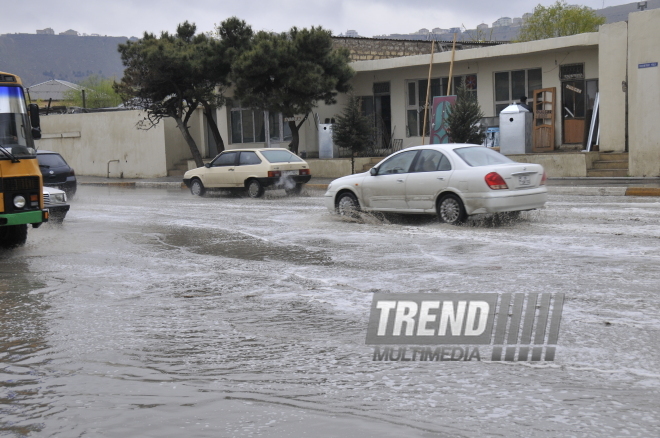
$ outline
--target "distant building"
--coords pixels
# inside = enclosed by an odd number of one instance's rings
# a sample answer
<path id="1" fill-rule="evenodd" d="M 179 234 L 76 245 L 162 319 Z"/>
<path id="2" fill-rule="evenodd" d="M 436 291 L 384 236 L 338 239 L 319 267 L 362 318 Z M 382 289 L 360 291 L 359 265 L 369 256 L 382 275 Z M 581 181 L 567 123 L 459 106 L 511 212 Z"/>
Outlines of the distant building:
<path id="1" fill-rule="evenodd" d="M 79 36 L 79 34 L 77 31 L 70 29 L 64 32 L 59 33 L 59 35 L 60 35 Z"/>
<path id="2" fill-rule="evenodd" d="M 347 30 L 346 34 L 343 36 L 350 37 L 360 37 L 360 36 L 357 31 L 353 30 Z"/>
<path id="3" fill-rule="evenodd" d="M 54 30 L 51 28 L 47 28 L 40 30 L 36 30 L 36 34 L 40 34 L 53 35 L 55 34 Z"/>
<path id="4" fill-rule="evenodd" d="M 520 17 L 516 17 L 512 19 L 512 26 L 521 26 L 523 23 L 523 19 Z"/>
<path id="5" fill-rule="evenodd" d="M 429 29 L 423 28 L 416 32 L 416 34 L 421 35 L 426 35 L 430 33 Z"/>
<path id="6" fill-rule="evenodd" d="M 531 13 L 526 13 L 524 15 L 523 13 L 522 19 L 524 24 L 533 14 Z"/>
<path id="7" fill-rule="evenodd" d="M 501 17 L 492 24 L 493 27 L 497 27 L 510 26 L 512 22 L 512 21 L 510 17 Z"/>
<path id="8" fill-rule="evenodd" d="M 457 33 L 455 34 L 460 34 L 461 32 L 461 28 L 459 27 L 453 27 L 449 29 L 449 33 L 452 34 Z"/>
<path id="9" fill-rule="evenodd" d="M 434 28 L 432 31 L 432 33 L 438 35 L 450 33 L 448 29 Z"/>
<path id="10" fill-rule="evenodd" d="M 480 23 L 482 24 L 477 25 L 476 29 L 480 31 L 486 30 L 490 27 L 486 24 L 484 23 Z"/>
<path id="11" fill-rule="evenodd" d="M 80 91 L 84 88 L 76 84 L 66 81 L 53 79 L 48 81 L 37 84 L 32 86 L 27 89 L 31 100 L 35 101 L 36 100 L 48 101 L 50 98 L 54 101 L 60 101 L 65 100 L 65 93 L 72 90 Z"/>

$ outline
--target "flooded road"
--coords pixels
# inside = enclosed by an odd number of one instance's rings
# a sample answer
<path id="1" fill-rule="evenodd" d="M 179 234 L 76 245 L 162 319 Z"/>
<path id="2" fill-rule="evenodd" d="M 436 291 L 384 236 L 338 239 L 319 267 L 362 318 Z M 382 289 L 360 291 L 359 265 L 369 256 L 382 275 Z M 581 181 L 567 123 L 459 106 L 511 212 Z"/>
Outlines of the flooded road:
<path id="1" fill-rule="evenodd" d="M 11 436 L 206 437 L 385 436 L 655 436 L 660 426 L 660 203 L 656 198 L 551 196 L 546 210 L 524 214 L 519 222 L 499 223 L 487 217 L 456 228 L 429 218 L 365 216 L 360 222 L 344 221 L 326 212 L 321 191 L 290 199 L 277 191 L 257 200 L 220 194 L 198 199 L 183 191 L 83 186 L 79 190 L 64 223 L 30 230 L 26 247 L 0 253 L 0 433 Z M 364 343 L 373 292 L 410 293 L 427 292 L 492 293 L 564 292 L 566 297 L 555 362 L 372 362 L 373 349 Z"/>

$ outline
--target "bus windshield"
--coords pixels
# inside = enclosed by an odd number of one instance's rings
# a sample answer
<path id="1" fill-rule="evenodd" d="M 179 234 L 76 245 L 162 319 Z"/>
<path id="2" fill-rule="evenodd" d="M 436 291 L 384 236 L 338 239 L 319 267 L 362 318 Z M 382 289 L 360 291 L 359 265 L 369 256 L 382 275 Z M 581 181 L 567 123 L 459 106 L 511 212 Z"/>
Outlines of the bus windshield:
<path id="1" fill-rule="evenodd" d="M 9 152 L 16 157 L 34 156 L 35 153 L 33 139 L 29 134 L 30 126 L 27 113 L 23 91 L 21 87 L 12 87 L 0 86 L 0 145 Z M 0 159 L 7 159 L 6 154 L 2 153 Z"/>

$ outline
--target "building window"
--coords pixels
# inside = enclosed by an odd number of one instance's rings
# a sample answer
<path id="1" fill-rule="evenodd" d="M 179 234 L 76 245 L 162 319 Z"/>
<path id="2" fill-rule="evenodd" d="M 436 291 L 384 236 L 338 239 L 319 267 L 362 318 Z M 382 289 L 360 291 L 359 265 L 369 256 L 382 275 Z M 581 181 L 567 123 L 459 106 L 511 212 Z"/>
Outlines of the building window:
<path id="1" fill-rule="evenodd" d="M 511 104 L 519 101 L 522 96 L 533 97 L 533 91 L 542 88 L 542 71 L 539 67 L 538 69 L 532 69 L 501 72 L 496 72 L 494 77 L 495 87 L 495 112 L 497 116 L 505 108 Z"/>
<path id="2" fill-rule="evenodd" d="M 407 94 L 406 99 L 406 117 L 407 137 L 421 137 L 424 125 L 424 109 L 428 84 L 428 80 L 424 79 L 422 80 L 411 80 L 407 82 L 406 87 Z M 438 96 L 446 96 L 449 83 L 449 77 L 431 79 L 429 94 L 429 108 L 427 112 L 426 136 L 430 136 L 430 129 L 432 98 Z M 461 76 L 454 76 L 451 87 L 451 95 L 455 95 L 460 87 L 465 85 L 467 91 L 476 98 L 477 88 L 477 75 L 463 75 Z"/>
<path id="3" fill-rule="evenodd" d="M 284 122 L 281 114 L 272 114 L 259 110 L 247 109 L 236 106 L 231 109 L 230 114 L 230 127 L 231 131 L 230 135 L 232 143 L 266 143 L 265 132 L 265 118 L 268 117 L 270 137 L 271 143 L 275 143 L 291 141 L 292 137 L 291 130 L 288 123 Z"/>
<path id="4" fill-rule="evenodd" d="M 264 115 L 263 111 L 235 107 L 230 110 L 231 139 L 232 143 L 248 143 L 265 142 Z"/>

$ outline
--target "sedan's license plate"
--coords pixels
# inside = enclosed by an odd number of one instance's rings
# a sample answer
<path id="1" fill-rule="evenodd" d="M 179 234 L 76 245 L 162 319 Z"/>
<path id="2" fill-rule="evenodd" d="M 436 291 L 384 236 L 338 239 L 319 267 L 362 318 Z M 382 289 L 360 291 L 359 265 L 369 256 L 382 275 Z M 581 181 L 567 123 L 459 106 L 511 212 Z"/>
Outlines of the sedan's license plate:
<path id="1" fill-rule="evenodd" d="M 285 176 L 289 176 L 298 175 L 299 173 L 299 171 L 297 170 L 288 170 L 286 171 L 282 171 L 282 175 Z"/>
<path id="2" fill-rule="evenodd" d="M 530 176 L 520 176 L 518 177 L 519 181 L 519 185 L 522 186 L 526 186 L 531 185 L 531 180 Z"/>

